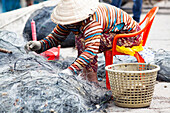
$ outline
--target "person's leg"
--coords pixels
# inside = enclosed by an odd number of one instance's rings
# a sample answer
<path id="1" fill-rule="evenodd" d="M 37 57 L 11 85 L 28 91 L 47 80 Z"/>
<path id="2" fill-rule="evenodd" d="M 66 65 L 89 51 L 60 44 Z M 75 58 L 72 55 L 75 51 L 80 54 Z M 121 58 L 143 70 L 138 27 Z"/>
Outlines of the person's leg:
<path id="1" fill-rule="evenodd" d="M 122 0 L 112 0 L 111 5 L 115 6 L 119 8 L 121 8 L 121 6 Z"/>
<path id="2" fill-rule="evenodd" d="M 21 8 L 20 0 L 16 0 L 12 3 L 15 4 L 15 7 L 13 7 L 14 10 L 17 9 Z"/>
<path id="3" fill-rule="evenodd" d="M 85 79 L 93 83 L 97 83 L 98 84 L 97 70 L 98 67 L 97 60 L 98 57 L 96 55 L 93 61 L 93 63 L 92 61 L 88 67 L 83 69 L 83 72 L 81 76 Z"/>
<path id="4" fill-rule="evenodd" d="M 101 52 L 105 52 L 111 49 L 112 48 L 113 40 L 116 34 L 112 33 L 108 33 L 110 34 L 103 34 L 101 38 L 99 50 Z M 108 55 L 110 55 L 106 57 L 106 56 L 105 57 L 105 65 L 106 65 L 110 64 L 112 55 L 111 56 L 110 52 L 108 52 L 104 55 Z M 109 91 L 110 89 L 110 85 L 109 78 L 107 72 L 106 73 L 106 86 Z"/>
<path id="5" fill-rule="evenodd" d="M 142 10 L 142 6 L 143 0 L 133 0 L 134 4 L 133 2 L 133 19 L 138 22 L 140 22 L 140 17 Z"/>
<path id="6" fill-rule="evenodd" d="M 97 62 L 97 58 L 99 57 L 95 56 L 93 62 L 91 62 L 89 66 L 86 66 L 88 67 L 83 69 L 83 73 L 81 75 L 83 78 L 91 82 L 97 83 L 98 85 L 97 70 L 98 66 Z M 82 35 L 74 37 L 76 38 L 75 42 L 77 50 L 78 50 L 78 56 L 83 52 L 84 52 L 85 49 L 84 44 L 85 40 L 84 42 Z"/>
<path id="7" fill-rule="evenodd" d="M 33 0 L 26 0 L 27 6 L 29 6 L 33 5 Z"/>

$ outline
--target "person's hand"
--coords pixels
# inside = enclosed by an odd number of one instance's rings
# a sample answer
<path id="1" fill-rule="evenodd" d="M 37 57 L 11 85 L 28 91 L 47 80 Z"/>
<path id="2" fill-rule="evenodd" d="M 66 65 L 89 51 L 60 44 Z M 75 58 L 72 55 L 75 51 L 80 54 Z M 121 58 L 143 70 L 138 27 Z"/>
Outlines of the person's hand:
<path id="1" fill-rule="evenodd" d="M 27 52 L 40 50 L 41 48 L 41 43 L 38 41 L 29 41 L 25 46 L 24 48 L 26 51 Z"/>
<path id="2" fill-rule="evenodd" d="M 66 68 L 68 69 L 65 69 L 60 72 L 59 73 L 60 76 L 65 75 L 73 75 L 73 73 L 70 69 Z"/>

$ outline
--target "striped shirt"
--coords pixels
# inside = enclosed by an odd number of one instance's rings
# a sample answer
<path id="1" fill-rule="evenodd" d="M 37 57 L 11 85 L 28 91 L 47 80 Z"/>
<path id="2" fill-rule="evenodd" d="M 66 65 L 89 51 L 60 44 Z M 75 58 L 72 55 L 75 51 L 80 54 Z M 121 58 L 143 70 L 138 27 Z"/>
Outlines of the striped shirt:
<path id="1" fill-rule="evenodd" d="M 81 70 L 92 62 L 94 57 L 99 53 L 99 46 L 103 46 L 101 45 L 100 44 L 100 39 L 102 38 L 102 34 L 104 33 L 108 33 L 112 32 L 117 33 L 126 33 L 133 32 L 136 30 L 137 22 L 132 19 L 132 17 L 122 10 L 111 5 L 103 3 L 100 3 L 96 12 L 91 16 L 88 19 L 84 20 L 77 25 L 60 25 L 58 24 L 51 33 L 47 37 L 40 41 L 42 45 L 41 52 L 42 52 L 54 46 L 56 46 L 62 43 L 66 38 L 68 36 L 70 32 L 72 32 L 76 35 L 83 34 L 83 37 L 85 41 L 85 49 L 83 53 L 74 61 L 70 67 L 67 67 L 76 73 Z"/>

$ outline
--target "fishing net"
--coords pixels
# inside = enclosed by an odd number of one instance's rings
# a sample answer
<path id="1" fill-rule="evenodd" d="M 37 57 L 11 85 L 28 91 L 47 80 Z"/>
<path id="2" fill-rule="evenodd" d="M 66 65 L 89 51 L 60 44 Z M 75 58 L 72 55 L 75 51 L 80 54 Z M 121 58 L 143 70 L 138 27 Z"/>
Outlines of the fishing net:
<path id="1" fill-rule="evenodd" d="M 160 71 L 158 71 L 158 73 L 157 80 L 162 81 L 170 82 L 170 51 L 166 51 L 162 49 L 161 49 L 157 51 L 155 51 L 155 62 L 154 60 L 155 64 L 156 64 L 160 66 Z"/>
<path id="2" fill-rule="evenodd" d="M 162 49 L 161 49 L 157 51 L 155 51 L 151 50 L 149 51 L 153 53 L 153 55 L 148 61 L 150 60 L 149 64 L 150 63 L 155 64 L 160 66 L 160 70 L 158 72 L 157 76 L 157 80 L 160 81 L 170 82 L 170 51 L 166 51 Z M 127 55 L 118 55 L 113 57 L 113 62 L 114 64 L 127 63 L 137 63 L 137 61 L 135 57 Z M 105 78 L 105 62 L 104 57 L 105 56 L 101 55 L 99 57 L 98 74 L 97 72 L 98 76 L 98 80 L 103 80 L 101 79 Z M 145 57 L 149 58 L 149 54 L 148 57 L 146 53 Z"/>
<path id="3" fill-rule="evenodd" d="M 11 50 L 13 52 L 12 54 L 0 53 L 0 109 L 0 113 L 50 113 L 54 112 L 61 113 L 78 113 L 95 112 L 103 110 L 107 107 L 107 104 L 111 97 L 111 93 L 101 86 L 95 85 L 83 79 L 79 76 L 59 75 L 60 70 L 67 68 L 72 61 L 72 57 L 71 59 L 67 58 L 67 60 L 62 58 L 59 61 L 47 62 L 46 58 L 43 57 L 34 53 L 26 54 L 23 47 L 25 45 L 25 41 L 20 38 L 18 38 L 16 34 L 12 32 L 6 31 L 0 31 L 0 48 Z"/>

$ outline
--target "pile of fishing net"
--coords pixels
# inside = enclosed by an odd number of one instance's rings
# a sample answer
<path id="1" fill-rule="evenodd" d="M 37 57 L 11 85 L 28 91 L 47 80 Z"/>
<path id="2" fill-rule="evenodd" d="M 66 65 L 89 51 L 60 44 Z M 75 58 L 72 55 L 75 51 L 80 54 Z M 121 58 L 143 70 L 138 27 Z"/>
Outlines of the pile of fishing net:
<path id="1" fill-rule="evenodd" d="M 152 60 L 150 60 L 152 61 L 147 63 L 150 63 L 155 64 L 160 66 L 160 70 L 158 72 L 157 76 L 157 80 L 160 81 L 170 82 L 170 51 L 165 51 L 164 49 L 160 49 L 156 51 L 152 50 L 149 50 L 153 52 L 154 56 Z M 113 57 L 113 62 L 114 64 L 127 63 L 137 63 L 137 61 L 135 57 L 127 55 L 118 55 Z M 105 79 L 105 61 L 104 56 L 100 55 L 99 54 L 98 65 L 98 74 L 97 72 L 99 80 L 103 79 L 104 77 Z"/>
<path id="2" fill-rule="evenodd" d="M 4 48 L 13 52 L 12 54 L 0 53 L 0 109 L 0 113 L 48 113 L 52 112 L 63 113 L 79 113 L 94 112 L 98 111 L 103 110 L 107 107 L 107 104 L 110 99 L 111 95 L 105 88 L 95 85 L 84 80 L 80 76 L 58 75 L 61 69 L 64 69 L 73 61 L 68 59 L 66 60 L 61 58 L 59 61 L 47 62 L 46 58 L 43 57 L 34 53 L 26 54 L 23 47 L 25 45 L 25 41 L 20 38 L 18 38 L 16 34 L 12 32 L 6 31 L 0 31 L 0 48 Z"/>
<path id="3" fill-rule="evenodd" d="M 157 80 L 161 81 L 170 82 L 170 51 L 166 51 L 162 49 L 161 49 L 155 52 L 155 64 L 159 65 L 160 66 L 160 70 L 158 72 Z"/>

